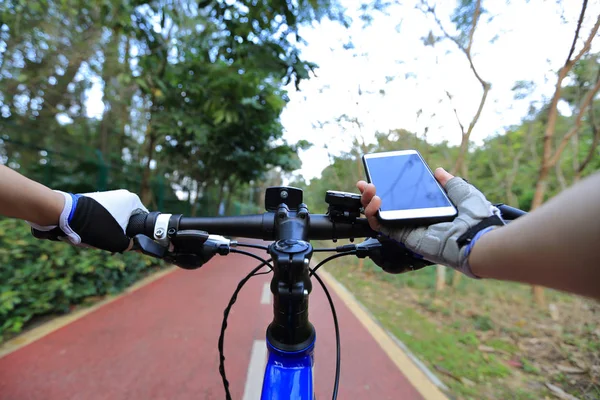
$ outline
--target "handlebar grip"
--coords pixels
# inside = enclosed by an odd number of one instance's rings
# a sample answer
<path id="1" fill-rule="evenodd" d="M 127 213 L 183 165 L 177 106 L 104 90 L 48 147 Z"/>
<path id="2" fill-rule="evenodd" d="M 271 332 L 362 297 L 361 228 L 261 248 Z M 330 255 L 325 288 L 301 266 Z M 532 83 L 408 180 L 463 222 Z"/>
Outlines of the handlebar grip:
<path id="1" fill-rule="evenodd" d="M 139 234 L 140 234 L 153 238 L 155 225 L 157 218 L 161 213 L 159 212 L 141 213 L 135 214 L 130 217 L 129 222 L 127 226 L 126 233 L 128 237 L 132 238 Z"/>
<path id="2" fill-rule="evenodd" d="M 528 213 L 524 211 L 504 204 L 496 204 L 496 206 L 500 211 L 502 215 L 502 218 L 506 220 L 513 220 L 527 214 Z"/>
<path id="3" fill-rule="evenodd" d="M 149 214 L 147 213 L 139 213 L 131 216 L 127 226 L 126 233 L 128 237 L 133 237 L 139 234 L 145 234 L 145 226 L 146 220 Z"/>

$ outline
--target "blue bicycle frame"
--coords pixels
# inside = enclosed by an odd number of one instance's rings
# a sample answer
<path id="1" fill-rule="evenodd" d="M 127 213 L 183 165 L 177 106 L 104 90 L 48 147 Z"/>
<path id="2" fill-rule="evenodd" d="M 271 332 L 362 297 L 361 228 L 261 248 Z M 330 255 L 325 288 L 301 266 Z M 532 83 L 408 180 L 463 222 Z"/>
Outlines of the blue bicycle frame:
<path id="1" fill-rule="evenodd" d="M 269 355 L 263 383 L 261 400 L 286 400 L 290 399 L 307 400 L 314 400 L 314 383 L 313 379 L 314 351 L 314 341 L 305 349 L 300 351 L 292 352 L 281 351 L 273 346 L 267 341 Z"/>

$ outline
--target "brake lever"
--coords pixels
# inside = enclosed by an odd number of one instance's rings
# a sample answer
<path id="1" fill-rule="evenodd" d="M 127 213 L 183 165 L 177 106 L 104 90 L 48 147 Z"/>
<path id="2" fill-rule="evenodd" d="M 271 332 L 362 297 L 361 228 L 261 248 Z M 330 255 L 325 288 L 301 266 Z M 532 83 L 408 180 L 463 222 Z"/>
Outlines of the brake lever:
<path id="1" fill-rule="evenodd" d="M 133 245 L 132 250 L 136 250 L 140 251 L 144 254 L 153 257 L 161 259 L 165 258 L 168 249 L 165 247 L 159 244 L 147 236 L 142 234 L 139 234 L 133 237 Z"/>

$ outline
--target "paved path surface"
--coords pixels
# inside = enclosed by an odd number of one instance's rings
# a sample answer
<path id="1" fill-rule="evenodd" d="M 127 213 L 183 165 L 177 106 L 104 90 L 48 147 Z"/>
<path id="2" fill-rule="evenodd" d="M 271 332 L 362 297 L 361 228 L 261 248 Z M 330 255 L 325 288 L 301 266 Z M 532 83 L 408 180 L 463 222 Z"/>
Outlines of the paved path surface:
<path id="1" fill-rule="evenodd" d="M 0 359 L 0 399 L 41 399 L 46 400 L 61 399 L 223 399 L 224 393 L 218 369 L 218 354 L 217 345 L 223 311 L 240 279 L 257 264 L 255 260 L 239 255 L 216 257 L 210 263 L 195 271 L 177 270 L 171 273 Z M 422 398 L 341 300 L 332 292 L 339 316 L 342 345 L 342 364 L 339 399 L 420 399 Z M 257 380 L 249 370 L 251 357 L 260 364 L 264 357 L 259 340 L 264 340 L 265 330 L 272 316 L 271 297 L 263 291 L 271 275 L 251 279 L 239 296 L 230 316 L 225 342 L 226 368 L 230 382 L 233 400 L 257 398 L 252 389 Z M 311 298 L 311 319 L 317 330 L 317 339 L 315 376 L 317 399 L 331 398 L 335 364 L 335 341 L 331 314 L 325 295 L 316 281 Z"/>

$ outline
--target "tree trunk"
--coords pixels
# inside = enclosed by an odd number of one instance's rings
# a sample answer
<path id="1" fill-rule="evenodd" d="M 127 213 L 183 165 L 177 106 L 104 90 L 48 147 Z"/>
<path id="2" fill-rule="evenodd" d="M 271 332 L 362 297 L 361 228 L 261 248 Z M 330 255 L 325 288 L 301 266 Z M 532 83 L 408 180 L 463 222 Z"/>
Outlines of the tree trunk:
<path id="1" fill-rule="evenodd" d="M 532 285 L 532 293 L 534 300 L 535 304 L 543 308 L 545 308 L 546 304 L 545 294 L 544 289 L 544 287 L 536 285 Z"/>
<path id="2" fill-rule="evenodd" d="M 196 188 L 193 202 L 191 204 L 190 215 L 193 217 L 195 217 L 197 212 L 198 200 L 198 198 L 200 190 L 200 184 L 199 182 L 195 182 L 196 186 Z"/>
<path id="3" fill-rule="evenodd" d="M 151 163 L 154 152 L 156 138 L 154 134 L 150 133 L 151 129 L 151 122 L 149 119 L 148 123 L 147 132 L 146 130 L 147 136 L 146 137 L 148 141 L 147 152 L 147 160 L 144 169 L 142 178 L 141 189 L 141 199 L 144 204 L 150 204 L 152 199 L 152 193 L 150 185 L 151 169 Z"/>
<path id="4" fill-rule="evenodd" d="M 461 141 L 460 150 L 453 169 L 453 173 L 460 176 L 464 179 L 468 179 L 468 175 L 466 158 L 468 150 L 470 131 L 469 134 L 463 134 Z M 444 290 L 446 282 L 446 271 L 445 267 L 437 265 L 436 290 Z M 462 274 L 458 273 L 454 273 L 452 279 L 452 287 L 457 287 L 462 279 Z"/>
<path id="5" fill-rule="evenodd" d="M 118 108 L 113 105 L 115 87 L 112 80 L 117 73 L 118 68 L 119 38 L 118 32 L 113 32 L 110 37 L 109 41 L 104 47 L 104 62 L 102 68 L 102 79 L 104 83 L 103 101 L 104 105 L 104 110 L 102 120 L 100 126 L 100 139 L 99 147 L 105 159 L 109 159 L 109 135 L 115 125 L 115 118 L 113 110 Z"/>
<path id="6" fill-rule="evenodd" d="M 230 216 L 231 212 L 231 202 L 235 188 L 234 187 L 234 182 L 230 181 L 227 184 L 227 189 L 228 187 L 225 203 L 225 214 Z"/>
<path id="7" fill-rule="evenodd" d="M 581 178 L 581 176 L 587 165 L 590 163 L 594 156 L 600 143 L 600 133 L 595 129 L 593 140 L 585 159 L 579 166 L 575 173 L 574 182 L 578 182 Z"/>
<path id="8" fill-rule="evenodd" d="M 361 273 L 364 269 L 364 258 L 359 258 L 358 261 L 358 269 Z"/>
<path id="9" fill-rule="evenodd" d="M 554 134 L 558 113 L 557 106 L 560 98 L 562 82 L 566 76 L 569 69 L 565 66 L 559 70 L 557 81 L 555 88 L 555 92 L 550 105 L 546 127 L 543 140 L 543 153 L 534 195 L 531 206 L 532 212 L 543 203 L 546 190 L 549 171 L 552 166 L 549 162 L 552 155 L 552 139 Z M 543 287 L 532 285 L 532 291 L 533 297 L 536 304 L 541 307 L 545 307 L 546 303 Z"/>
<path id="10" fill-rule="evenodd" d="M 439 292 L 444 290 L 446 286 L 446 267 L 445 267 L 441 265 L 437 265 L 436 268 L 436 292 Z"/>
<path id="11" fill-rule="evenodd" d="M 452 287 L 455 288 L 458 286 L 462 278 L 462 276 L 463 274 L 456 271 L 455 271 L 452 277 Z"/>
<path id="12" fill-rule="evenodd" d="M 223 180 L 220 185 L 218 198 L 217 199 L 216 210 L 215 215 L 219 215 L 220 207 L 222 200 L 226 184 L 226 181 Z"/>
<path id="13" fill-rule="evenodd" d="M 586 167 L 591 161 L 593 159 L 600 141 L 600 130 L 596 124 L 595 115 L 594 103 L 593 99 L 589 107 L 589 115 L 588 122 L 592 131 L 593 138 L 587 154 L 583 162 L 577 164 L 577 168 L 575 171 L 574 182 L 578 182 L 581 178 L 581 176 Z M 599 74 L 596 80 L 600 80 L 600 72 Z"/>
<path id="14" fill-rule="evenodd" d="M 119 108 L 121 123 L 119 134 L 119 147 L 120 153 L 125 148 L 127 141 L 127 126 L 130 121 L 129 117 L 135 89 L 134 90 L 134 85 L 120 87 L 122 99 L 122 103 Z M 130 40 L 128 37 L 125 41 L 124 60 L 122 67 L 123 72 L 129 74 L 130 72 Z"/>
<path id="15" fill-rule="evenodd" d="M 460 150 L 453 169 L 453 172 L 458 175 L 465 179 L 467 179 L 468 174 L 466 161 L 466 157 L 468 150 L 469 138 L 467 135 L 463 135 L 461 141 Z"/>

